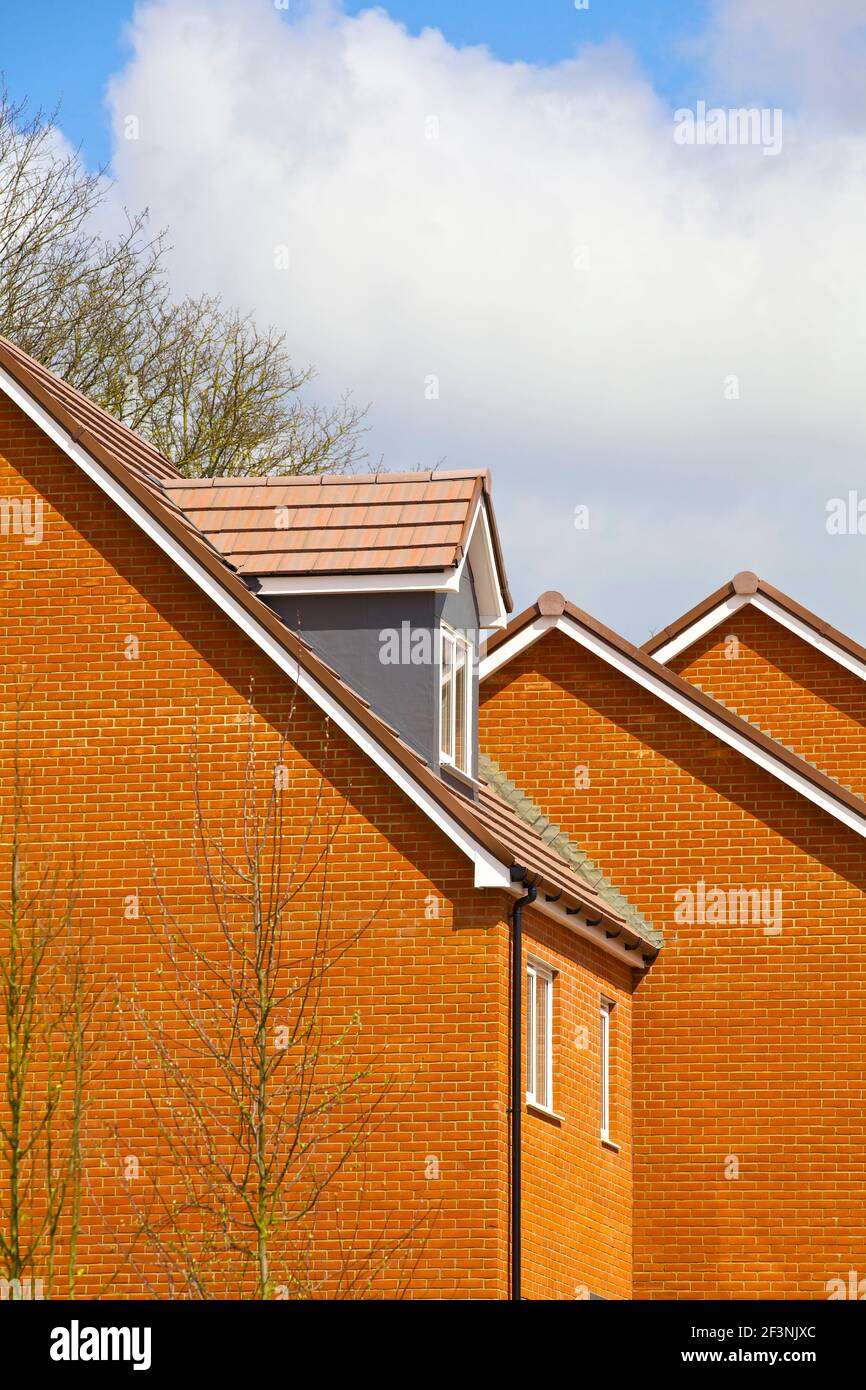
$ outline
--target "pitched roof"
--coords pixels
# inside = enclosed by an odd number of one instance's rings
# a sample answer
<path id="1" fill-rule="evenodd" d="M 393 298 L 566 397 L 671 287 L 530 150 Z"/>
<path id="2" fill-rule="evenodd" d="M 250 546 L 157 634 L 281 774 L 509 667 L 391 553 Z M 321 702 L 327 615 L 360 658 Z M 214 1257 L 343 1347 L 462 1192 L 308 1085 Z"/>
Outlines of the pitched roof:
<path id="1" fill-rule="evenodd" d="M 826 810 L 866 838 L 866 801 L 852 790 L 839 784 L 806 760 L 683 678 L 558 594 L 550 590 L 487 641 L 479 667 L 482 681 L 509 661 L 517 653 L 555 627 L 568 633 L 620 670 L 673 705 L 699 724 Z"/>
<path id="2" fill-rule="evenodd" d="M 313 476 L 178 480 L 167 480 L 164 488 L 173 501 L 243 575 L 322 575 L 445 570 L 457 567 L 466 552 L 478 504 L 483 500 L 488 509 L 499 581 L 510 605 L 501 551 L 490 506 L 490 476 L 486 470 L 372 474 L 357 476 L 326 474 Z"/>
<path id="3" fill-rule="evenodd" d="M 751 603 L 767 615 L 785 623 L 851 669 L 866 668 L 866 648 L 752 572 L 745 571 L 738 574 L 644 643 L 641 650 L 662 661 L 683 650 L 739 608 Z"/>
<path id="4" fill-rule="evenodd" d="M 536 835 L 540 837 L 578 876 L 591 886 L 604 902 L 621 916 L 635 935 L 655 950 L 663 945 L 662 933 L 646 921 L 633 905 L 616 889 L 584 851 L 580 849 L 566 833 L 547 818 L 533 800 L 507 776 L 493 759 L 482 753 L 480 757 L 480 774 L 500 798 L 506 802 Z"/>
<path id="5" fill-rule="evenodd" d="M 562 892 L 574 910 L 586 911 L 619 929 L 626 926 L 620 914 L 603 902 L 595 889 L 569 870 L 499 797 L 483 790 L 478 803 L 449 787 L 368 704 L 253 592 L 165 494 L 158 478 L 158 467 L 172 477 L 172 465 L 124 427 L 0 337 L 0 386 L 107 492 L 262 649 L 354 738 L 404 791 L 419 790 L 416 802 L 454 840 L 465 847 L 466 837 L 486 854 L 487 868 L 522 866 L 538 876 L 540 884 Z"/>
<path id="6" fill-rule="evenodd" d="M 178 480 L 181 476 L 176 467 L 140 436 L 89 400 L 84 394 L 69 386 L 4 337 L 0 336 L 0 363 L 17 379 L 26 378 L 27 387 L 37 399 L 51 411 L 62 411 L 66 430 L 77 441 L 85 436 L 110 449 L 114 457 L 136 478 L 151 485 L 162 480 Z"/>

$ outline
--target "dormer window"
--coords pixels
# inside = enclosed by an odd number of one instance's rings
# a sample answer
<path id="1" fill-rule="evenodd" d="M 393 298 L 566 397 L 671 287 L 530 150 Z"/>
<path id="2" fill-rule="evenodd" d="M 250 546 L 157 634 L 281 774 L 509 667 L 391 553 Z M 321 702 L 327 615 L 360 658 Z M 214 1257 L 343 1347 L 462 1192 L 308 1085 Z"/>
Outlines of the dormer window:
<path id="1" fill-rule="evenodd" d="M 440 630 L 441 645 L 440 664 L 440 761 L 451 765 L 471 776 L 472 675 L 473 671 L 473 647 L 466 637 L 443 624 Z"/>

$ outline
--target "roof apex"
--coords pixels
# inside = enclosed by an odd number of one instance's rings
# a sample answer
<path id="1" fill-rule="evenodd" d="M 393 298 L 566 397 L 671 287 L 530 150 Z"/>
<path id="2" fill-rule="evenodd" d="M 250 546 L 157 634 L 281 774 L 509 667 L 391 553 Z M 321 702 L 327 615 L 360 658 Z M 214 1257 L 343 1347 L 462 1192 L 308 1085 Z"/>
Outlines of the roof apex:
<path id="1" fill-rule="evenodd" d="M 558 616 L 565 611 L 567 600 L 559 591 L 544 591 L 537 600 L 536 607 L 541 616 Z"/>

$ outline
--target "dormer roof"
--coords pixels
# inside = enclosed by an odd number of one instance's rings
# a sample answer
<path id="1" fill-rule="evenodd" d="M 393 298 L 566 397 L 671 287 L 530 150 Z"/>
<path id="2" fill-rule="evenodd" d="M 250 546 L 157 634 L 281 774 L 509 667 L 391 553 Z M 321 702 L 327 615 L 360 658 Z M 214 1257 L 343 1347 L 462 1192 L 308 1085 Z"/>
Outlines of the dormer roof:
<path id="1" fill-rule="evenodd" d="M 487 626 L 503 626 L 512 605 L 491 500 L 490 476 L 486 470 L 383 473 L 351 476 L 324 474 L 315 476 L 165 480 L 166 494 L 244 579 L 257 581 L 256 590 L 264 595 L 456 589 L 466 560 L 471 566 L 481 613 Z"/>

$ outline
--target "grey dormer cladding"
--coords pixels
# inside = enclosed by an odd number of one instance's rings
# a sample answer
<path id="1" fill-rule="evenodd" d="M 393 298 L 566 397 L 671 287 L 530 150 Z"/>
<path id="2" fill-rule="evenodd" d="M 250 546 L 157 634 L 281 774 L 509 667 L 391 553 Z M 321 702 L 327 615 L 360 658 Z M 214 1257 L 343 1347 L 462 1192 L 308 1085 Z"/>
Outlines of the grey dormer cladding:
<path id="1" fill-rule="evenodd" d="M 442 621 L 470 636 L 477 656 L 479 644 L 477 600 L 469 563 L 464 565 L 458 590 L 446 592 L 405 591 L 269 596 L 266 600 L 276 613 L 384 719 L 433 769 L 439 766 L 440 651 L 436 638 Z M 472 672 L 472 775 L 477 777 L 478 675 L 477 658 Z M 386 634 L 398 634 L 400 651 L 407 656 L 426 647 L 430 661 L 382 660 L 388 650 Z M 426 632 L 426 642 L 414 638 Z"/>

